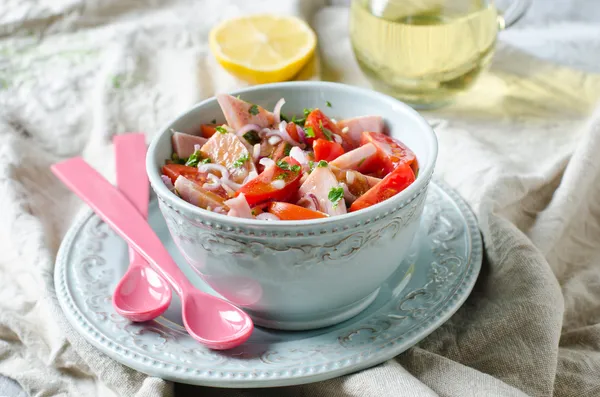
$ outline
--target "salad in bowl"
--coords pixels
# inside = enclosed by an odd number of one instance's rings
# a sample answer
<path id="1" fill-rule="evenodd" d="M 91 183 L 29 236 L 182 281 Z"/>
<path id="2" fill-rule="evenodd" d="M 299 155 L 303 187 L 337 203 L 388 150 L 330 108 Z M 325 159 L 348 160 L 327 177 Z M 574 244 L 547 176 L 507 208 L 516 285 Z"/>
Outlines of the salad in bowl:
<path id="1" fill-rule="evenodd" d="M 233 217 L 273 221 L 296 221 L 332 217 L 362 210 L 391 198 L 412 184 L 419 172 L 419 164 L 413 151 L 402 142 L 386 134 L 383 117 L 374 115 L 362 115 L 338 120 L 328 117 L 327 112 L 318 108 L 305 108 L 302 114 L 291 115 L 285 112 L 285 98 L 279 99 L 272 112 L 257 104 L 226 94 L 221 94 L 216 97 L 227 123 L 200 124 L 195 135 L 172 130 L 172 154 L 161 169 L 161 177 L 169 189 L 184 200 L 205 210 Z M 326 101 L 325 108 L 331 107 L 331 103 Z"/>

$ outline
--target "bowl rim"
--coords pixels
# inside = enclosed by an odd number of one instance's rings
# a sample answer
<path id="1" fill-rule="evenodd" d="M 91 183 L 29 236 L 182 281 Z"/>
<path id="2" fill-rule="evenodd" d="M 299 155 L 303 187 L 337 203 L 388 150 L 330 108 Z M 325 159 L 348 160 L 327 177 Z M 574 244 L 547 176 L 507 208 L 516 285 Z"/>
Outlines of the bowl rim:
<path id="1" fill-rule="evenodd" d="M 423 128 L 419 133 L 425 139 L 430 155 L 426 164 L 420 164 L 419 177 L 403 191 L 384 201 L 362 210 L 332 217 L 308 220 L 277 222 L 233 217 L 206 210 L 187 202 L 170 191 L 160 177 L 160 171 L 155 170 L 157 166 L 154 162 L 155 153 L 159 141 L 164 134 L 170 133 L 171 126 L 188 114 L 196 112 L 208 103 L 216 101 L 216 96 L 210 97 L 199 102 L 176 116 L 163 125 L 153 137 L 147 150 L 146 161 L 146 170 L 149 181 L 157 196 L 173 208 L 203 218 L 207 221 L 226 223 L 237 226 L 261 227 L 265 226 L 282 229 L 283 228 L 309 226 L 328 226 L 339 221 L 349 221 L 370 214 L 378 213 L 395 204 L 403 202 L 408 203 L 415 197 L 428 185 L 434 170 L 438 152 L 438 142 L 434 130 L 418 112 L 403 102 L 385 94 L 370 89 L 334 82 L 310 81 L 295 81 L 257 85 L 235 90 L 227 93 L 234 96 L 250 92 L 263 91 L 268 91 L 284 87 L 290 87 L 325 88 L 346 91 L 351 94 L 376 101 L 403 108 L 407 115 Z"/>

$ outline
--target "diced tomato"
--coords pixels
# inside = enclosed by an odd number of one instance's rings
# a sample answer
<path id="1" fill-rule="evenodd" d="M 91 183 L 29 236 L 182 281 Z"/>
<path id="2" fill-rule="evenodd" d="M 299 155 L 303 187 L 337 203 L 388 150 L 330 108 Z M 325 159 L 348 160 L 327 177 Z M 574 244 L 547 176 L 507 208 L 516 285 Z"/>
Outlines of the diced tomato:
<path id="1" fill-rule="evenodd" d="M 353 203 L 350 208 L 350 212 L 358 211 L 383 201 L 395 195 L 403 190 L 415 181 L 415 175 L 410 166 L 406 163 L 399 163 L 391 173 L 384 177 L 382 181 L 375 185 Z"/>
<path id="2" fill-rule="evenodd" d="M 198 181 L 202 183 L 206 180 L 196 167 L 192 167 L 179 164 L 168 164 L 162 167 L 162 174 L 168 176 L 174 184 L 177 178 L 177 177 L 181 175 L 188 179 L 192 181 Z"/>
<path id="3" fill-rule="evenodd" d="M 362 133 L 361 142 L 361 146 L 367 143 L 373 143 L 378 150 L 377 154 L 368 158 L 359 166 L 358 171 L 365 174 L 372 174 L 378 177 L 383 177 L 388 174 L 401 163 L 408 164 L 416 175 L 418 168 L 418 164 L 415 155 L 408 147 L 398 140 L 379 132 L 368 132 L 366 131 Z"/>
<path id="4" fill-rule="evenodd" d="M 218 124 L 202 124 L 201 127 L 201 136 L 207 138 L 209 138 L 217 132 L 215 128 Z"/>
<path id="5" fill-rule="evenodd" d="M 267 210 L 272 214 L 276 215 L 281 220 L 301 220 L 312 219 L 325 218 L 328 216 L 321 212 L 311 210 L 297 205 L 284 202 L 271 202 Z"/>
<path id="6" fill-rule="evenodd" d="M 343 146 L 333 141 L 328 141 L 324 139 L 316 139 L 313 143 L 313 148 L 315 156 L 316 161 L 324 160 L 329 162 L 335 159 L 345 153 Z"/>
<path id="7" fill-rule="evenodd" d="M 330 141 L 336 141 L 332 134 L 336 134 L 341 137 L 343 141 L 342 144 L 344 150 L 351 150 L 353 146 L 352 142 L 341 131 L 338 126 L 319 109 L 315 109 L 306 117 L 305 129 L 311 128 L 314 134 L 314 137 L 307 137 L 307 143 L 312 145 L 314 140 L 323 139 Z"/>
<path id="8" fill-rule="evenodd" d="M 292 122 L 289 122 L 286 127 L 286 131 L 290 137 L 290 138 L 296 142 L 301 143 L 299 135 L 297 129 L 296 124 Z"/>
<path id="9" fill-rule="evenodd" d="M 268 167 L 259 175 L 242 186 L 235 195 L 244 194 L 249 205 L 254 206 L 255 204 L 271 200 L 280 201 L 285 201 L 295 194 L 299 187 L 302 171 L 284 170 L 275 164 Z M 286 162 L 290 167 L 295 166 L 299 166 L 298 162 L 288 156 L 280 160 Z M 273 186 L 272 182 L 282 180 L 284 184 L 283 188 L 279 189 Z"/>

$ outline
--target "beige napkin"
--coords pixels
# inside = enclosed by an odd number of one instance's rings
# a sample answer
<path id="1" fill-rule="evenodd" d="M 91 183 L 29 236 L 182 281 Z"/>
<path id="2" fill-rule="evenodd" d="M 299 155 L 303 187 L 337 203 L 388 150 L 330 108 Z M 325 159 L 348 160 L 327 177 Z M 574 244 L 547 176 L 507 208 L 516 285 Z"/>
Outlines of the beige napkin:
<path id="1" fill-rule="evenodd" d="M 600 114 L 593 109 L 600 92 L 600 77 L 553 65 L 502 44 L 491 69 L 470 92 L 448 108 L 425 114 L 436 126 L 441 147 L 436 173 L 460 191 L 477 213 L 487 250 L 483 271 L 471 297 L 451 320 L 414 348 L 380 366 L 334 380 L 297 387 L 242 391 L 176 386 L 177 394 L 233 396 L 520 396 L 590 396 L 600 394 L 600 207 Z M 353 60 L 347 34 L 347 8 L 324 7 L 324 1 L 124 1 L 60 0 L 47 2 L 29 0 L 7 3 L 0 13 L 0 230 L 0 366 L 0 374 L 15 378 L 30 395 L 109 396 L 169 396 L 174 392 L 171 383 L 132 371 L 104 356 L 71 329 L 59 310 L 53 290 L 53 261 L 61 239 L 82 204 L 57 183 L 47 168 L 54 161 L 80 153 L 109 178 L 114 178 L 111 135 L 131 131 L 146 131 L 150 137 L 159 125 L 198 100 L 241 85 L 217 66 L 208 51 L 206 39 L 210 26 L 225 17 L 264 11 L 296 14 L 308 19 L 318 33 L 321 47 L 320 63 L 302 75 L 368 86 Z M 507 40 L 520 44 L 522 37 L 538 37 L 506 32 Z"/>

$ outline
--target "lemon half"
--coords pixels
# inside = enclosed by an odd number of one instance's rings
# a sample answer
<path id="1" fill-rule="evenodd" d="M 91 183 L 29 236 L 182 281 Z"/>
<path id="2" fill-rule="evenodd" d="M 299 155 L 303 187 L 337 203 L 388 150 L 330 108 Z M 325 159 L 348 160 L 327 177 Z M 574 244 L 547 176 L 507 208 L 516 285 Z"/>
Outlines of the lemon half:
<path id="1" fill-rule="evenodd" d="M 220 65 L 232 74 L 239 78 L 252 83 L 264 83 L 285 81 L 294 77 L 311 58 L 315 51 L 317 39 L 313 30 L 303 21 L 297 17 L 262 14 L 229 19 L 219 24 L 211 30 L 209 39 L 211 50 Z"/>

